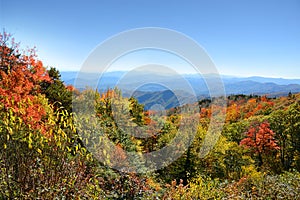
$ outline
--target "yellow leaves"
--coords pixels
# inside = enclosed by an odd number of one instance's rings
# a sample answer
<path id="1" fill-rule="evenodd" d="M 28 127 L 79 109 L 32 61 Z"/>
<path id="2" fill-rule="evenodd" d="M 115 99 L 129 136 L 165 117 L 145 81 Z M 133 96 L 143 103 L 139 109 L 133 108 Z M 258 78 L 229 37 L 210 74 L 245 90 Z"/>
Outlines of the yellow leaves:
<path id="1" fill-rule="evenodd" d="M 42 150 L 38 148 L 37 151 L 39 154 L 42 154 Z"/>
<path id="2" fill-rule="evenodd" d="M 215 148 L 214 146 L 215 151 L 218 151 L 224 154 L 225 154 L 226 150 L 231 149 L 234 145 L 235 143 L 227 141 L 226 137 L 222 136 L 220 136 L 218 142 L 217 141 Z"/>
<path id="3" fill-rule="evenodd" d="M 252 164 L 246 166 L 242 166 L 242 175 L 244 176 L 248 176 L 253 179 L 255 180 L 259 180 L 262 179 L 263 175 L 263 173 L 262 172 L 258 172 L 256 169 L 256 167 Z"/>
<path id="4" fill-rule="evenodd" d="M 59 148 L 60 147 L 62 146 L 60 141 L 57 141 L 56 144 Z"/>
<path id="5" fill-rule="evenodd" d="M 13 129 L 11 127 L 7 127 L 7 130 L 10 135 L 14 134 L 13 133 Z"/>
<path id="6" fill-rule="evenodd" d="M 70 147 L 66 146 L 67 151 L 70 152 L 72 151 Z"/>
<path id="7" fill-rule="evenodd" d="M 50 138 L 53 134 L 53 129 L 51 129 L 48 131 Z"/>
<path id="8" fill-rule="evenodd" d="M 27 140 L 28 144 L 28 148 L 31 149 L 32 149 L 32 142 L 33 144 L 32 138 L 32 134 L 30 131 L 28 138 L 28 142 Z"/>
<path id="9" fill-rule="evenodd" d="M 95 160 L 93 159 L 93 155 L 91 153 L 87 153 L 86 155 L 86 159 L 90 161 L 91 161 Z"/>

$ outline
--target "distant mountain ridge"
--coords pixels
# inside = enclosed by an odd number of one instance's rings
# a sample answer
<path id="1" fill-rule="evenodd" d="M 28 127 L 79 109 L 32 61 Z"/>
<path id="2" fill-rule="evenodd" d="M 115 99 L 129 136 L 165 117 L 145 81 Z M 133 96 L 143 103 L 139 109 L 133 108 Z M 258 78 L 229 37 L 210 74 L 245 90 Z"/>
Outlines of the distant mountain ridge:
<path id="1" fill-rule="evenodd" d="M 161 104 L 163 107 L 168 108 L 178 106 L 180 102 L 190 103 L 189 96 L 194 96 L 198 99 L 210 97 L 210 93 L 206 83 L 210 83 L 211 88 L 217 88 L 218 77 L 221 77 L 224 85 L 226 95 L 241 94 L 249 95 L 252 94 L 256 95 L 279 96 L 286 96 L 289 92 L 296 93 L 300 92 L 300 79 L 269 78 L 256 76 L 250 77 L 239 77 L 210 74 L 206 74 L 201 76 L 196 74 L 170 75 L 152 71 L 136 71 L 127 73 L 126 71 L 115 71 L 102 74 L 99 80 L 100 74 L 94 73 L 81 73 L 79 77 L 77 72 L 61 72 L 62 80 L 67 84 L 75 85 L 80 91 L 87 87 L 96 88 L 100 91 L 103 91 L 109 88 L 117 87 L 121 89 L 124 96 L 135 96 L 139 101 L 141 103 L 145 104 L 145 108 L 148 109 L 156 103 Z"/>

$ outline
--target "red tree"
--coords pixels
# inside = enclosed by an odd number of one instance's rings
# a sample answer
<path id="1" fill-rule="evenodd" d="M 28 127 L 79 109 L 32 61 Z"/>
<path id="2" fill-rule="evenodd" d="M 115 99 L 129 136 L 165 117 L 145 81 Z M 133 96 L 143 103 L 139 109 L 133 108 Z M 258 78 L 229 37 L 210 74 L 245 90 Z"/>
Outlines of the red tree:
<path id="1" fill-rule="evenodd" d="M 247 137 L 243 139 L 240 143 L 240 145 L 251 149 L 254 153 L 258 155 L 259 162 L 259 166 L 263 165 L 262 157 L 263 155 L 267 155 L 274 151 L 279 149 L 279 147 L 275 139 L 275 134 L 270 128 L 270 126 L 268 122 L 264 122 L 260 124 L 256 123 L 256 125 L 252 125 L 248 131 L 247 132 Z"/>
<path id="2" fill-rule="evenodd" d="M 13 113 L 21 117 L 25 123 L 35 129 L 39 129 L 43 132 L 43 128 L 41 125 L 42 117 L 46 114 L 42 104 L 38 101 L 37 95 L 40 89 L 40 83 L 43 81 L 50 81 L 48 74 L 41 61 L 37 60 L 35 53 L 35 49 L 30 49 L 21 54 L 19 48 L 19 44 L 14 42 L 14 39 L 8 34 L 4 32 L 2 35 L 0 32 L 0 103 L 4 112 L 11 110 Z"/>

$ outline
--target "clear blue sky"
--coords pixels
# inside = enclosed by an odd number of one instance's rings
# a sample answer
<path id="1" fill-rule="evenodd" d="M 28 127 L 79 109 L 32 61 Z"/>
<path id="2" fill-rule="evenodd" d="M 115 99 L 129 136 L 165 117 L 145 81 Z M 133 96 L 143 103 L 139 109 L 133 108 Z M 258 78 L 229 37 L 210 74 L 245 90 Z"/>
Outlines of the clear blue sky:
<path id="1" fill-rule="evenodd" d="M 128 29 L 144 27 L 160 27 L 172 29 L 183 33 L 191 37 L 204 47 L 215 63 L 220 73 L 229 75 L 250 76 L 255 75 L 275 77 L 300 78 L 300 0 L 294 0 L 196 0 L 192 1 L 160 0 L 97 0 L 93 1 L 87 0 L 66 0 L 32 1 L 0 0 L 0 16 L 1 28 L 13 34 L 17 41 L 21 41 L 22 46 L 37 46 L 40 59 L 47 65 L 56 67 L 62 71 L 78 70 L 91 51 L 101 42 L 111 36 Z"/>

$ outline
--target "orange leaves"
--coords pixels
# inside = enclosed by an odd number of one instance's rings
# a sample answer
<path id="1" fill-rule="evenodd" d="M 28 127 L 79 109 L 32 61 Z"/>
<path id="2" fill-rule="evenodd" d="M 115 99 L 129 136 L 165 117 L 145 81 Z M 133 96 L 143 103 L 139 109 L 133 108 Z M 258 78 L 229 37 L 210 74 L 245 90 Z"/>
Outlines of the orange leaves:
<path id="1" fill-rule="evenodd" d="M 67 84 L 66 89 L 72 92 L 74 92 L 75 91 L 75 87 L 71 85 L 68 85 Z"/>
<path id="2" fill-rule="evenodd" d="M 32 66 L 31 73 L 32 74 L 28 74 L 32 77 L 30 77 L 34 83 L 39 83 L 43 81 L 50 82 L 51 82 L 51 80 L 49 76 L 48 75 L 48 74 L 43 66 L 43 63 L 41 61 L 37 60 L 38 61 L 34 61 L 31 65 Z"/>
<path id="3" fill-rule="evenodd" d="M 13 38 L 9 44 L 9 35 L 6 34 L 2 35 L 1 34 L 0 41 L 0 65 L 0 103 L 4 105 L 4 109 L 8 110 L 11 109 L 16 115 L 20 116 L 27 125 L 35 129 L 43 130 L 40 124 L 41 119 L 46 113 L 43 107 L 36 98 L 39 91 L 41 82 L 46 81 L 50 82 L 50 78 L 41 61 L 37 60 L 33 49 L 26 51 L 30 55 L 25 55 L 18 54 L 18 46 L 13 42 Z"/>
<path id="4" fill-rule="evenodd" d="M 106 92 L 101 95 L 101 100 L 110 99 L 111 99 L 118 96 L 115 92 L 114 90 L 108 89 Z"/>
<path id="5" fill-rule="evenodd" d="M 240 106 L 239 106 L 235 103 L 231 104 L 233 105 L 228 106 L 227 110 L 226 121 L 227 122 L 233 122 L 237 121 L 240 117 Z"/>
<path id="6" fill-rule="evenodd" d="M 150 117 L 144 117 L 144 121 L 145 125 L 150 125 L 152 122 L 153 124 L 153 122 Z"/>
<path id="7" fill-rule="evenodd" d="M 248 104 L 255 104 L 257 102 L 255 98 L 248 100 Z"/>
<path id="8" fill-rule="evenodd" d="M 265 96 L 261 96 L 263 97 L 254 97 L 247 100 L 247 96 L 243 99 L 235 100 L 236 101 L 230 100 L 228 104 L 226 122 L 232 122 L 236 121 L 240 119 L 246 119 L 256 115 L 264 114 L 268 109 L 271 110 L 273 106 L 274 108 L 274 101 L 273 103 L 272 99 L 269 99 Z"/>
<path id="9" fill-rule="evenodd" d="M 278 150 L 279 148 L 275 139 L 275 134 L 270 128 L 270 124 L 266 122 L 262 122 L 264 123 L 254 125 L 250 127 L 247 133 L 247 137 L 240 142 L 240 145 L 246 147 L 246 148 L 250 148 L 256 153 L 260 153 L 267 154 L 274 150 Z"/>
<path id="10" fill-rule="evenodd" d="M 205 117 L 210 118 L 211 118 L 211 116 L 212 112 L 210 108 L 201 108 L 200 113 L 200 118 L 207 118 Z"/>

